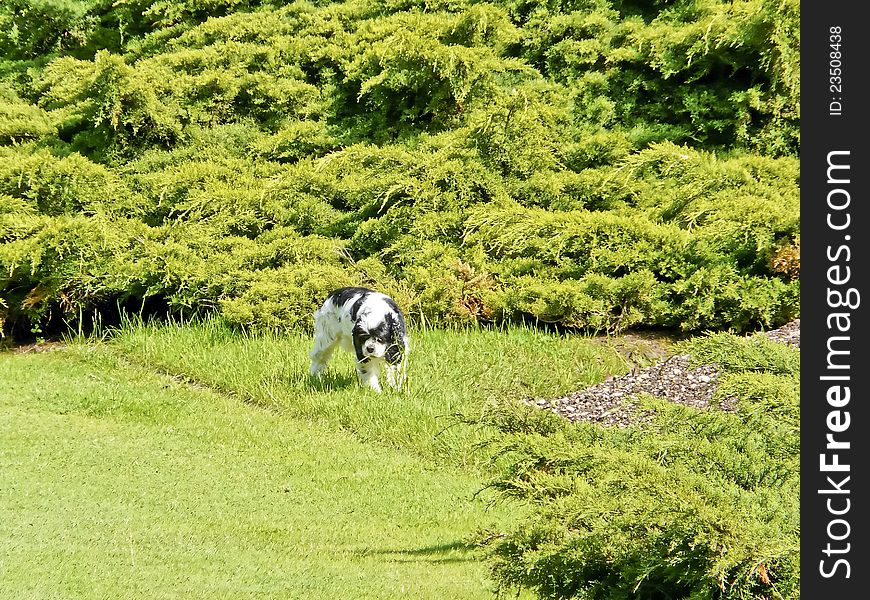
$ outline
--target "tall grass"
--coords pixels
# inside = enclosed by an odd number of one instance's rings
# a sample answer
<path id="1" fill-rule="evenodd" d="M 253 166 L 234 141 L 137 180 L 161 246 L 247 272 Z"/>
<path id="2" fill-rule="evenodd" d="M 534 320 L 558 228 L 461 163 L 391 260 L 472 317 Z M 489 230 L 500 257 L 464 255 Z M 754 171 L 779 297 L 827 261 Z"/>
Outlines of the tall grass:
<path id="1" fill-rule="evenodd" d="M 250 403 L 296 417 L 329 423 L 352 432 L 362 440 L 413 451 L 420 456 L 457 465 L 475 465 L 485 460 L 472 450 L 490 437 L 486 429 L 461 423 L 457 416 L 478 416 L 488 403 L 514 397 L 556 394 L 585 386 L 627 369 L 624 359 L 613 349 L 591 338 L 562 336 L 521 327 L 492 330 L 470 328 L 454 330 L 424 328 L 412 331 L 409 371 L 410 391 L 376 394 L 357 385 L 352 355 L 337 351 L 322 380 L 308 376 L 310 335 L 242 334 L 215 320 L 170 324 L 142 324 L 129 319 L 109 345 L 132 361 L 234 395 Z"/>

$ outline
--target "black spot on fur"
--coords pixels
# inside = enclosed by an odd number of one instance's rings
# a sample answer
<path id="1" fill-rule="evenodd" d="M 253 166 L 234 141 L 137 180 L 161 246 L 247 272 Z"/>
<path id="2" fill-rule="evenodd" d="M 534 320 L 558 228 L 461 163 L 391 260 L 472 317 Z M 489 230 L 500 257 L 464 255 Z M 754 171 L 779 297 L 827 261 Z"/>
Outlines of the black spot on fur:
<path id="1" fill-rule="evenodd" d="M 386 314 L 384 326 L 388 329 L 386 340 L 388 346 L 385 353 L 385 358 L 389 364 L 396 364 L 401 361 L 405 348 L 404 342 L 406 335 L 406 330 L 404 320 L 401 312 L 395 304 L 391 301 L 390 305 L 394 308 L 395 314 Z"/>
<path id="2" fill-rule="evenodd" d="M 386 349 L 385 356 L 385 360 L 390 364 L 394 365 L 400 363 L 401 361 L 404 350 L 404 347 L 399 345 L 398 343 L 393 343 Z"/>
<path id="3" fill-rule="evenodd" d="M 360 364 L 364 364 L 369 361 L 369 357 L 365 356 L 363 352 L 362 343 L 355 337 L 354 342 L 355 352 L 357 360 Z"/>
<path id="4" fill-rule="evenodd" d="M 393 310 L 396 319 L 391 321 L 391 326 L 397 337 L 404 337 L 407 333 L 407 329 L 403 313 L 395 302 L 391 298 L 387 297 L 385 301 L 389 307 Z"/>
<path id="5" fill-rule="evenodd" d="M 371 294 L 373 290 L 361 287 L 344 287 L 333 291 L 326 297 L 338 305 L 342 305 L 354 296 L 358 294 L 365 295 Z"/>
<path id="6" fill-rule="evenodd" d="M 369 330 L 370 336 L 386 343 L 390 343 L 391 328 L 390 324 L 391 320 L 391 315 L 387 313 L 385 322 L 381 322 L 376 326 Z"/>
<path id="7" fill-rule="evenodd" d="M 367 296 L 374 291 L 367 288 L 357 287 L 346 287 L 335 290 L 328 295 L 327 299 L 332 301 L 337 306 L 342 306 L 357 295 L 358 297 L 350 309 L 350 315 L 352 320 L 356 320 L 359 311 Z"/>
<path id="8" fill-rule="evenodd" d="M 365 301 L 367 295 L 362 296 L 354 302 L 350 309 L 350 316 L 353 321 L 356 321 L 360 310 Z"/>

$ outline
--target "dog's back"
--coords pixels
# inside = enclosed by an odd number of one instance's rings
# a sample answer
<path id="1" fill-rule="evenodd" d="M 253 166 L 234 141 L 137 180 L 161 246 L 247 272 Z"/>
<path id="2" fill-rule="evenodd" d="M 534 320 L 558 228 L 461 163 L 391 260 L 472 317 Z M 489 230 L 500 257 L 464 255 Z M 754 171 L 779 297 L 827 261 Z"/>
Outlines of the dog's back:
<path id="1" fill-rule="evenodd" d="M 404 315 L 396 303 L 386 294 L 362 287 L 346 287 L 335 290 L 328 295 L 323 304 L 315 313 L 315 344 L 311 354 L 312 364 L 310 372 L 314 375 L 321 373 L 336 346 L 357 354 L 357 367 L 361 380 L 374 389 L 380 390 L 377 373 L 383 365 L 386 369 L 388 382 L 395 388 L 405 384 L 406 355 L 409 349 L 409 343 Z"/>
<path id="2" fill-rule="evenodd" d="M 359 287 L 344 287 L 333 291 L 327 297 L 321 309 L 325 308 L 330 305 L 336 308 L 343 308 L 349 303 L 353 304 L 348 308 L 351 318 L 355 320 L 361 306 L 368 296 L 379 293 L 367 288 Z"/>

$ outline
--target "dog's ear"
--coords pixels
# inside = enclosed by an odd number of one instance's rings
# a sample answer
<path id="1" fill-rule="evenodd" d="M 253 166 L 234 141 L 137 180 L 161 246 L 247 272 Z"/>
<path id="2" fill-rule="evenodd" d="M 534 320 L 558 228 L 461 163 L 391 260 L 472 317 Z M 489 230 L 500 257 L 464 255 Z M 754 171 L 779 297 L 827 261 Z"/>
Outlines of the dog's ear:
<path id="1" fill-rule="evenodd" d="M 404 351 L 404 342 L 403 338 L 404 332 L 400 320 L 393 315 L 390 315 L 390 324 L 391 324 L 394 342 L 400 346 L 401 351 Z"/>
<path id="2" fill-rule="evenodd" d="M 386 314 L 385 320 L 389 330 L 391 339 L 386 354 L 386 358 L 389 363 L 394 364 L 399 362 L 405 350 L 401 327 L 399 321 L 391 314 Z"/>

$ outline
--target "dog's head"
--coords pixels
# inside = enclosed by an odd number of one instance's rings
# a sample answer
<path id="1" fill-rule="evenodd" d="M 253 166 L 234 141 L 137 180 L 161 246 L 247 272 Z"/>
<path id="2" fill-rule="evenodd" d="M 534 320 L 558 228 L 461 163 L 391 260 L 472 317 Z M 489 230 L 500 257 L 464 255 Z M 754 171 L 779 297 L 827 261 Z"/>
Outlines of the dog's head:
<path id="1" fill-rule="evenodd" d="M 384 358 L 389 364 L 396 364 L 400 362 L 406 349 L 406 335 L 403 321 L 399 315 L 388 311 L 375 323 L 358 322 L 354 328 L 354 337 L 359 346 L 363 358 Z"/>
<path id="2" fill-rule="evenodd" d="M 354 323 L 353 334 L 358 360 L 363 361 L 373 358 L 382 358 L 391 364 L 400 364 L 408 347 L 406 325 L 401 311 L 395 302 L 387 296 L 377 293 L 370 293 L 361 296 L 350 307 L 350 316 Z"/>

